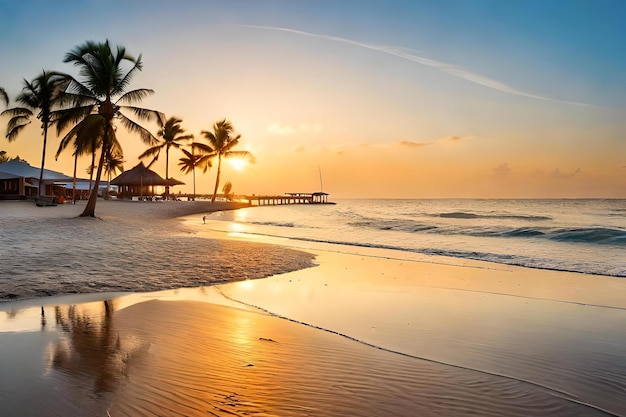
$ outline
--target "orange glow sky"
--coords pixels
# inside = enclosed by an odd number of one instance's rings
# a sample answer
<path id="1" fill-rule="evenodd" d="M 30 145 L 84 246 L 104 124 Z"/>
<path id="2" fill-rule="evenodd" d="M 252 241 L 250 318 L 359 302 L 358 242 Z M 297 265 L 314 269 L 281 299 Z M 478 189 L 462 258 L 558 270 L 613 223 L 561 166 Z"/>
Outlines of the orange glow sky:
<path id="1" fill-rule="evenodd" d="M 602 10 L 588 2 L 501 2 L 453 0 L 446 2 L 418 1 L 367 2 L 217 1 L 114 1 L 106 2 L 61 2 L 29 1 L 0 6 L 2 72 L 0 82 L 12 98 L 19 92 L 21 78 L 33 79 L 43 68 L 75 73 L 62 59 L 66 52 L 88 39 L 124 45 L 132 55 L 143 55 L 144 69 L 133 81 L 132 88 L 152 88 L 157 92 L 142 105 L 182 118 L 184 128 L 198 137 L 220 119 L 228 119 L 242 136 L 240 150 L 250 150 L 258 161 L 239 172 L 226 163 L 221 182 L 232 181 L 234 193 L 276 194 L 319 190 L 319 169 L 323 175 L 323 189 L 334 197 L 382 197 L 413 198 L 446 197 L 528 198 L 537 197 L 626 197 L 626 66 L 623 52 L 626 36 L 621 20 L 626 7 L 621 1 L 608 1 Z M 0 148 L 39 167 L 42 137 L 35 122 L 14 143 L 0 142 Z M 46 167 L 72 174 L 73 160 L 69 153 L 53 161 L 59 138 L 51 136 Z M 137 156 L 145 149 L 138 138 L 121 133 L 127 170 L 139 163 Z M 173 191 L 192 192 L 192 175 L 181 175 L 176 164 L 181 154 L 174 150 L 170 156 L 170 175 L 187 183 Z M 197 192 L 211 193 L 216 175 L 214 169 L 197 176 Z M 165 176 L 164 154 L 152 169 Z M 86 177 L 87 158 L 79 162 L 79 175 Z"/>

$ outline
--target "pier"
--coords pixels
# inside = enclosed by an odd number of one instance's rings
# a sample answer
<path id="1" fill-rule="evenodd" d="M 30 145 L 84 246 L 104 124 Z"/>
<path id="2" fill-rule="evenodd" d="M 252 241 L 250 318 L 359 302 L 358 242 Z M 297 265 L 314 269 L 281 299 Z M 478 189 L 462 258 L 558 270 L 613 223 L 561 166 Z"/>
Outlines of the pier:
<path id="1" fill-rule="evenodd" d="M 328 201 L 329 194 L 322 192 L 315 192 L 313 193 L 286 193 L 282 195 L 234 195 L 216 194 L 216 199 L 220 201 L 234 201 L 258 206 L 275 205 L 313 204 L 311 205 L 322 204 L 326 204 L 333 205 L 337 203 Z M 175 199 L 198 200 L 211 200 L 212 194 L 187 194 L 179 193 L 170 195 Z"/>
<path id="2" fill-rule="evenodd" d="M 263 206 L 266 205 L 282 205 L 305 204 L 336 204 L 328 201 L 328 194 L 323 192 L 316 192 L 314 193 L 286 193 L 283 195 L 265 195 L 239 196 L 239 200 L 247 201 L 251 205 Z"/>

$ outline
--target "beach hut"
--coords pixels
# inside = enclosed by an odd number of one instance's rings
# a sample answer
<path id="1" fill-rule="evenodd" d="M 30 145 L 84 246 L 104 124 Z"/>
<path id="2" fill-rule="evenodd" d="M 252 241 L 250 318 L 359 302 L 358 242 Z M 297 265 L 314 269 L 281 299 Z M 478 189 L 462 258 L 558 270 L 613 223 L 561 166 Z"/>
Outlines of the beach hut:
<path id="1" fill-rule="evenodd" d="M 146 167 L 141 161 L 137 166 L 124 172 L 112 180 L 110 184 L 119 186 L 118 198 L 138 198 L 150 197 L 162 194 L 164 190 L 157 187 L 164 187 L 185 184 L 172 178 L 168 179 L 164 179 L 154 172 Z"/>

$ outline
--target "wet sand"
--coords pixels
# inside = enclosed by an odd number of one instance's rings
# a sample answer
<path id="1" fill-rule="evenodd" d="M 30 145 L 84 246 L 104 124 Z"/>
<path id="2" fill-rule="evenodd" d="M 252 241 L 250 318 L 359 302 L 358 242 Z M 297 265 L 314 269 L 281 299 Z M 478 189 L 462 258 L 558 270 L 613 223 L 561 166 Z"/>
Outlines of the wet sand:
<path id="1" fill-rule="evenodd" d="M 316 256 L 317 267 L 294 270 L 265 278 L 154 293 L 94 294 L 42 298 L 0 303 L 0 408 L 6 416 L 38 415 L 183 416 L 229 415 L 290 416 L 572 416 L 626 415 L 626 335 L 616 329 L 626 328 L 626 284 L 620 279 L 519 268 L 411 254 L 399 259 L 391 251 L 362 248 L 348 254 L 343 247 L 265 239 L 254 245 L 287 244 L 280 249 L 299 253 L 304 250 Z M 258 238 L 211 233 L 195 215 L 183 219 L 181 229 L 199 239 L 246 245 Z"/>

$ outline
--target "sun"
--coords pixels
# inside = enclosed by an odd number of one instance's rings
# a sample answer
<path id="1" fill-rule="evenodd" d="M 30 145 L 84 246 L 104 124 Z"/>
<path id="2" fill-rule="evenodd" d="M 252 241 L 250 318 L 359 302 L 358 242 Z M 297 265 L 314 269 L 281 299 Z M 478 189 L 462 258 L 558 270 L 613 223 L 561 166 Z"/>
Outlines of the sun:
<path id="1" fill-rule="evenodd" d="M 233 168 L 237 171 L 241 171 L 248 165 L 248 161 L 244 159 L 238 158 L 234 158 L 229 160 L 229 161 Z"/>

